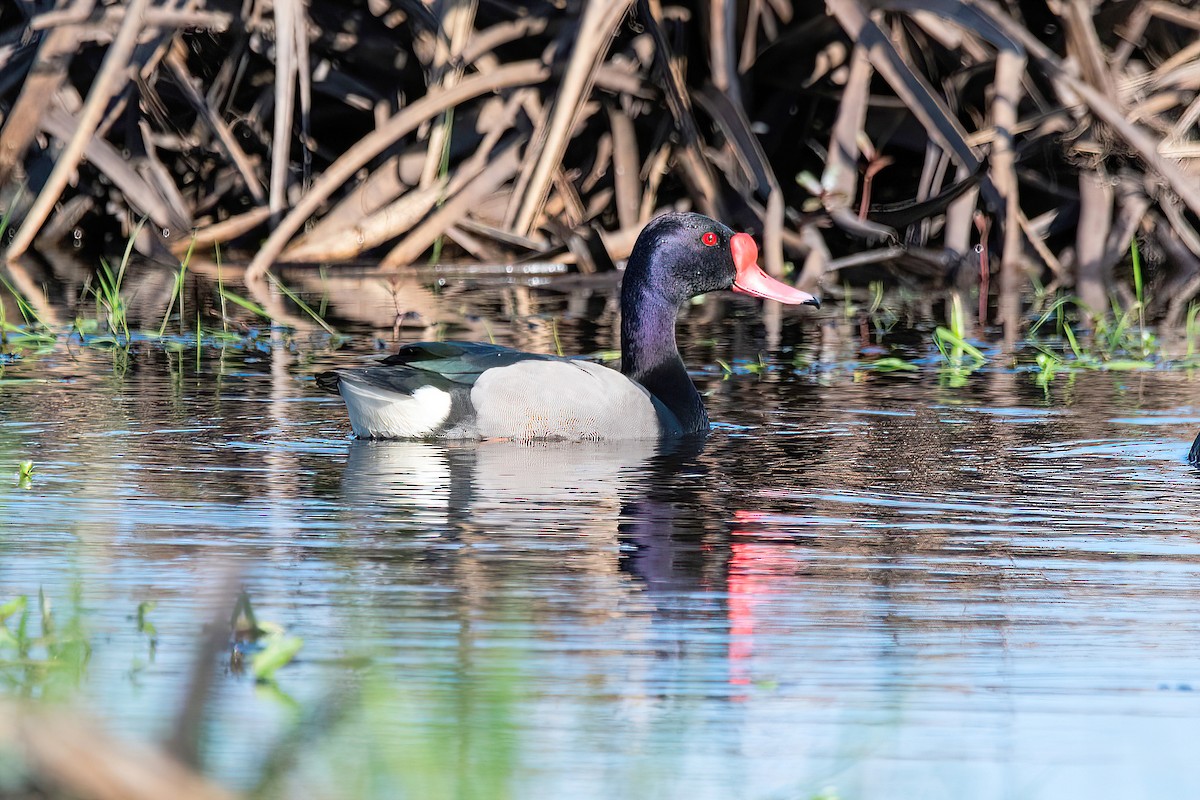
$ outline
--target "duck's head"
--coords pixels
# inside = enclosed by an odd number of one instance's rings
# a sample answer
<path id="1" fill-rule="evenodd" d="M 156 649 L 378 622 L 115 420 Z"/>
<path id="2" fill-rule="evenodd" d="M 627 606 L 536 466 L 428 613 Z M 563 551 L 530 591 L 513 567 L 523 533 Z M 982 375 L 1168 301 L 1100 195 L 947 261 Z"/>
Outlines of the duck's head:
<path id="1" fill-rule="evenodd" d="M 820 306 L 817 298 L 768 276 L 757 264 L 758 249 L 752 237 L 744 233 L 736 233 L 726 225 L 697 213 L 668 213 L 656 218 L 646 225 L 636 241 L 627 263 L 624 280 L 626 293 L 648 291 L 674 304 L 680 304 L 697 295 L 727 289 L 788 304 L 806 304 Z"/>

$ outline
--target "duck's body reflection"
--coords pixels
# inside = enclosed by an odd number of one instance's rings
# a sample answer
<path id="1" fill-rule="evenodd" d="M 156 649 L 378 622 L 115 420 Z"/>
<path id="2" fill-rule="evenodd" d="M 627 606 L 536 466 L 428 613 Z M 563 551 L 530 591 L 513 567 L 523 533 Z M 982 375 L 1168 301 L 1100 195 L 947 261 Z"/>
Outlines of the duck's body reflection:
<path id="1" fill-rule="evenodd" d="M 637 440 L 620 442 L 549 442 L 537 445 L 500 441 L 465 444 L 393 441 L 352 441 L 343 482 L 343 493 L 349 513 L 388 518 L 397 528 L 421 536 L 436 535 L 483 548 L 508 548 L 511 559 L 518 560 L 532 554 L 551 555 L 550 547 L 563 547 L 565 557 L 578 560 L 585 551 L 593 568 L 606 561 L 605 572 L 617 571 L 620 532 L 625 508 L 639 507 L 646 486 L 655 485 L 651 473 L 662 446 L 656 441 Z"/>
<path id="2" fill-rule="evenodd" d="M 657 652 L 672 659 L 686 651 L 687 630 L 701 618 L 730 634 L 754 630 L 743 617 L 748 605 L 735 596 L 745 584 L 729 581 L 731 510 L 720 507 L 728 497 L 709 473 L 712 463 L 704 458 L 706 439 L 688 439 L 671 442 L 549 443 L 539 446 L 502 442 L 463 445 L 417 442 L 352 442 L 342 490 L 349 509 L 376 519 L 393 517 L 398 527 L 419 535 L 444 537 L 477 553 L 474 557 L 457 549 L 429 556 L 445 563 L 472 596 L 494 596 L 501 582 L 510 586 L 516 568 L 526 583 L 558 593 L 573 591 L 563 580 L 570 576 L 587 581 L 587 590 L 571 600 L 607 616 L 638 610 L 634 617 L 652 625 L 630 638 L 655 644 Z M 729 644 L 725 677 L 711 676 L 732 686 L 745 681 L 745 659 L 752 646 L 740 636 Z M 493 566 L 480 568 L 480 557 Z"/>
<path id="3" fill-rule="evenodd" d="M 449 527 L 468 520 L 477 528 L 489 522 L 496 533 L 574 530 L 589 533 L 608 532 L 615 536 L 620 502 L 639 481 L 642 470 L 658 449 L 657 441 L 637 441 L 588 443 L 552 442 L 536 445 L 502 441 L 462 444 L 401 441 L 352 441 L 342 485 L 349 506 L 362 510 L 440 513 Z"/>
<path id="4" fill-rule="evenodd" d="M 611 565 L 641 580 L 649 590 L 691 590 L 721 587 L 721 559 L 711 546 L 702 553 L 707 534 L 719 534 L 727 515 L 706 512 L 707 466 L 700 460 L 708 441 L 700 437 L 672 441 L 549 442 L 536 446 L 504 441 L 464 444 L 404 441 L 351 441 L 343 481 L 343 496 L 350 515 L 389 516 L 404 529 L 468 539 L 500 547 L 513 538 L 571 536 L 604 548 Z"/>

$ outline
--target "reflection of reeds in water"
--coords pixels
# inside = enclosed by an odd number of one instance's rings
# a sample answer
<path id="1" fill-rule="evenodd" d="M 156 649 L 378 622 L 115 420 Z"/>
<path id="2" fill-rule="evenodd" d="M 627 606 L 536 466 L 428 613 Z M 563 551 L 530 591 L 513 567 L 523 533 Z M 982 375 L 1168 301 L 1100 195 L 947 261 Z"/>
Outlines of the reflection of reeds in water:
<path id="1" fill-rule="evenodd" d="M 880 268 L 922 278 L 953 275 L 965 291 L 999 290 L 997 318 L 1011 328 L 1020 322 L 1019 295 L 1031 282 L 1076 288 L 1084 306 L 1105 317 L 1111 292 L 1124 290 L 1129 241 L 1138 236 L 1148 257 L 1146 310 L 1180 321 L 1200 286 L 1198 94 L 1190 76 L 1200 59 L 1194 36 L 1200 10 L 1161 2 L 1024 4 L 1017 13 L 989 2 L 904 5 L 874 13 L 860 0 L 714 4 L 696 13 L 649 2 L 594 0 L 569 9 L 538 3 L 523 12 L 464 0 L 426 8 L 279 0 L 268 19 L 256 8 L 241 19 L 223 8 L 174 10 L 140 0 L 87 14 L 76 6 L 35 18 L 7 15 L 8 37 L 38 45 L 1 56 L 8 80 L 0 86 L 0 199 L 16 225 L 5 243 L 9 257 L 20 256 L 40 235 L 45 245 L 130 231 L 129 219 L 149 218 L 136 240 L 142 252 L 183 254 L 194 230 L 197 254 L 217 243 L 252 257 L 252 279 L 278 261 L 377 261 L 390 272 L 437 255 L 462 260 L 562 259 L 596 270 L 625 255 L 639 226 L 662 207 L 689 206 L 760 233 L 766 265 L 777 274 L 792 260 L 800 282 L 813 287 L 835 270 L 855 281 L 878 277 Z"/>

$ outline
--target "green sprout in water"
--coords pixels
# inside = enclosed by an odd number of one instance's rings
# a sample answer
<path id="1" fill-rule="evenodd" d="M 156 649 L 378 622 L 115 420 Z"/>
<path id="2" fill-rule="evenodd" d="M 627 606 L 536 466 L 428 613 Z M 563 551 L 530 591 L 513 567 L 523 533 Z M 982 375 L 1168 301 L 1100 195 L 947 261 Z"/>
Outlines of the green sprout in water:
<path id="1" fill-rule="evenodd" d="M 251 644 L 250 669 L 257 683 L 273 685 L 276 672 L 292 661 L 303 645 L 303 638 L 288 635 L 283 627 L 277 624 L 259 620 L 254 610 L 248 593 L 244 591 L 239 594 L 231 621 L 234 640 Z M 242 650 L 234 649 L 234 661 L 240 663 Z"/>
<path id="2" fill-rule="evenodd" d="M 1145 326 L 1144 311 L 1145 306 L 1143 288 L 1143 278 L 1140 254 L 1137 244 L 1136 238 L 1132 238 L 1130 244 L 1130 248 L 1136 299 L 1139 322 L 1139 328 L 1144 330 Z"/>
<path id="3" fill-rule="evenodd" d="M 250 667 L 256 681 L 263 683 L 270 683 L 274 681 L 275 673 L 293 660 L 303 646 L 303 638 L 288 635 L 283 627 L 273 623 L 262 622 L 259 627 L 263 635 L 260 641 L 262 649 L 252 655 Z"/>
<path id="4" fill-rule="evenodd" d="M 136 617 L 137 631 L 148 638 L 152 653 L 157 643 L 157 629 L 153 622 L 149 620 L 148 616 L 156 607 L 157 603 L 152 601 L 142 601 L 137 608 Z"/>
<path id="5" fill-rule="evenodd" d="M 90 288 L 96 300 L 98 311 L 102 309 L 107 320 L 109 332 L 114 336 L 122 335 L 126 343 L 130 340 L 127 316 L 127 303 L 122 293 L 122 284 L 133 250 L 136 239 L 146 222 L 145 216 L 137 224 L 128 238 L 122 258 L 115 271 L 105 260 L 101 259 L 101 268 L 96 274 L 98 286 Z"/>
<path id="6" fill-rule="evenodd" d="M 147 642 L 147 653 L 146 660 L 135 654 L 129 675 L 131 680 L 136 681 L 137 676 L 151 664 L 155 662 L 158 642 L 158 633 L 155 624 L 149 619 L 149 615 L 155 608 L 157 603 L 153 601 L 144 601 L 139 603 L 136 612 L 135 620 L 138 633 L 145 637 Z"/>
<path id="7" fill-rule="evenodd" d="M 977 348 L 966 340 L 966 317 L 962 307 L 961 296 L 953 293 L 950 308 L 949 327 L 939 326 L 934 330 L 933 340 L 946 364 L 943 373 L 950 387 L 957 388 L 964 386 L 969 375 L 986 363 L 987 357 Z"/>
<path id="8" fill-rule="evenodd" d="M 170 301 L 162 320 L 158 334 L 159 338 L 165 336 L 167 325 L 177 300 L 179 304 L 179 313 L 181 328 L 184 320 L 183 291 L 187 271 L 193 252 L 196 240 L 194 232 L 187 251 L 180 263 L 179 269 L 176 273 Z"/>
<path id="9" fill-rule="evenodd" d="M 912 372 L 919 371 L 919 366 L 910 362 L 897 357 L 892 356 L 878 359 L 865 365 L 868 368 L 881 372 Z"/>
<path id="10" fill-rule="evenodd" d="M 891 331 L 898 323 L 900 318 L 894 310 L 885 305 L 885 294 L 883 281 L 871 281 L 869 287 L 872 297 L 870 306 L 867 310 L 867 316 L 873 326 L 877 339 L 881 341 L 883 336 Z"/>
<path id="11" fill-rule="evenodd" d="M 276 277 L 268 272 L 268 277 L 276 288 L 295 304 L 318 325 L 331 335 L 336 335 L 337 333 L 321 316 Z"/>
<path id="12" fill-rule="evenodd" d="M 1186 357 L 1190 360 L 1197 354 L 1197 342 L 1200 341 L 1200 303 L 1193 302 L 1189 306 L 1188 312 L 1186 317 L 1185 330 L 1187 344 Z"/>
<path id="13" fill-rule="evenodd" d="M 768 372 L 770 367 L 763 354 L 760 352 L 757 357 L 757 361 L 746 364 L 745 368 L 749 374 L 762 375 Z"/>
<path id="14" fill-rule="evenodd" d="M 44 325 L 44 323 L 28 300 L 22 295 L 6 277 L 0 274 L 0 283 L 14 299 L 26 326 L 33 324 Z M 0 303 L 0 327 L 7 331 L 16 331 L 20 329 L 11 325 L 4 316 L 3 305 Z"/>
<path id="15" fill-rule="evenodd" d="M 55 616 L 49 597 L 39 590 L 36 612 L 30 606 L 28 596 L 20 595 L 0 605 L 0 686 L 9 694 L 42 699 L 56 699 L 72 694 L 82 681 L 92 651 L 83 628 L 79 590 L 77 586 L 73 594 L 73 613 L 64 621 Z"/>
<path id="16" fill-rule="evenodd" d="M 1111 318 L 1096 318 L 1092 334 L 1078 337 L 1072 324 L 1086 323 L 1090 315 L 1076 296 L 1059 296 L 1030 328 L 1029 336 L 1037 350 L 1035 380 L 1045 391 L 1058 372 L 1072 372 L 1079 369 L 1113 371 L 1134 371 L 1155 369 L 1164 359 L 1159 338 L 1145 326 L 1146 290 L 1140 253 L 1135 239 L 1130 244 L 1130 251 L 1135 302 L 1129 309 L 1122 309 L 1116 298 L 1112 298 Z M 1200 331 L 1196 323 L 1196 310 L 1191 308 L 1188 315 L 1186 365 L 1196 351 L 1196 341 Z M 1053 343 L 1038 339 L 1039 332 L 1053 318 L 1055 329 L 1059 342 Z"/>
<path id="17" fill-rule="evenodd" d="M 1064 360 L 1048 350 L 1040 350 L 1036 358 L 1037 371 L 1036 376 L 1036 383 L 1048 396 L 1050 383 L 1054 380 L 1055 376 L 1064 366 Z"/>
<path id="18" fill-rule="evenodd" d="M 35 468 L 32 460 L 24 460 L 19 463 L 18 468 L 18 485 L 22 488 L 28 488 L 31 484 L 33 473 Z"/>

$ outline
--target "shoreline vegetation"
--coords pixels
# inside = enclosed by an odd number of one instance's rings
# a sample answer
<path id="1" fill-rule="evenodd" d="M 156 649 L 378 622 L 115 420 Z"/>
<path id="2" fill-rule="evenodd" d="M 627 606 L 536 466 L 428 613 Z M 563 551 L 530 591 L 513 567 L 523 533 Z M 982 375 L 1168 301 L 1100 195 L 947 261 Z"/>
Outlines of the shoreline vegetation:
<path id="1" fill-rule="evenodd" d="M 560 4 L 283 0 L 267 3 L 72 0 L 57 5 L 23 0 L 0 11 L 0 206 L 7 220 L 4 270 L 13 290 L 33 303 L 58 248 L 111 255 L 131 241 L 138 252 L 175 269 L 187 258 L 199 269 L 220 249 L 233 276 L 239 261 L 256 300 L 276 264 L 363 264 L 386 276 L 440 263 L 565 263 L 584 273 L 613 269 L 649 217 L 668 208 L 692 208 L 757 235 L 767 269 L 813 291 L 871 283 L 949 290 L 961 330 L 982 332 L 999 323 L 1010 346 L 1055 302 L 1069 302 L 1078 325 L 1101 330 L 1126 316 L 1181 328 L 1200 289 L 1200 4 L 1069 0 L 887 2 L 762 0 L 685 5 L 623 0 Z"/>

